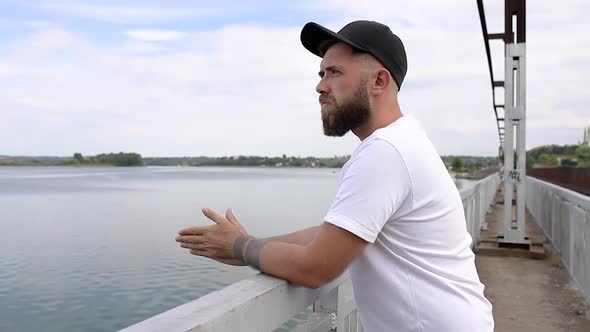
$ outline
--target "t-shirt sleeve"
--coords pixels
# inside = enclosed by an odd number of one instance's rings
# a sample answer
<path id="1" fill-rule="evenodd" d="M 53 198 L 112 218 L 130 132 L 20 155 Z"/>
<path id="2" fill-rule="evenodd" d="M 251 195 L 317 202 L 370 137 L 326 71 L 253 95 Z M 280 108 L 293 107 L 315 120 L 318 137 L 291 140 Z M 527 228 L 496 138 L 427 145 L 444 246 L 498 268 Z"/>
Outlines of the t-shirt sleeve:
<path id="1" fill-rule="evenodd" d="M 411 188 L 411 183 L 408 171 L 401 155 L 389 142 L 381 139 L 374 139 L 362 145 L 343 169 L 338 189 L 330 208 L 323 221 L 336 225 L 352 233 L 368 242 L 373 243 L 383 227 L 400 207 L 410 192 Z"/>

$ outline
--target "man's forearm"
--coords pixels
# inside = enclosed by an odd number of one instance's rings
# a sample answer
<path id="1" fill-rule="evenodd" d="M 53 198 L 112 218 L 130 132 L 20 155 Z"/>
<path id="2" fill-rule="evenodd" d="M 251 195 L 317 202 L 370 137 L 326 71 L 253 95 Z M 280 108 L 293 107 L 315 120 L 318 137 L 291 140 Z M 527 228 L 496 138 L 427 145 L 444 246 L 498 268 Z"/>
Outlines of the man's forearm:
<path id="1" fill-rule="evenodd" d="M 319 287 L 337 277 L 344 271 L 356 255 L 360 254 L 366 246 L 367 242 L 353 234 L 329 223 L 325 223 L 318 227 L 305 230 L 308 235 L 313 233 L 313 240 L 305 245 L 274 240 L 260 239 L 244 235 L 234 241 L 234 258 L 263 272 L 286 280 L 290 282 L 314 288 Z M 352 253 L 345 251 L 352 246 Z"/>
<path id="2" fill-rule="evenodd" d="M 296 244 L 278 241 L 252 240 L 248 244 L 245 250 L 244 259 L 247 264 L 267 274 L 286 280 L 290 282 L 308 287 L 315 288 L 319 287 L 326 282 L 322 276 L 322 255 L 315 255 L 311 257 L 304 246 Z"/>
<path id="3" fill-rule="evenodd" d="M 305 258 L 306 254 L 305 247 L 312 242 L 321 227 L 317 226 L 305 229 L 288 234 L 269 238 L 258 239 L 252 236 L 242 235 L 235 240 L 233 248 L 233 258 L 241 261 L 263 272 L 286 280 L 293 283 L 304 285 L 310 287 L 318 287 L 314 277 L 310 272 L 317 272 L 312 271 L 308 268 L 313 262 Z M 265 258 L 265 264 L 263 268 L 261 265 L 261 261 Z M 265 252 L 263 256 L 263 248 Z"/>
<path id="4" fill-rule="evenodd" d="M 305 246 L 311 242 L 315 237 L 320 227 L 321 226 L 315 226 L 284 235 L 268 238 L 267 237 L 266 241 L 276 241 L 283 242 Z"/>

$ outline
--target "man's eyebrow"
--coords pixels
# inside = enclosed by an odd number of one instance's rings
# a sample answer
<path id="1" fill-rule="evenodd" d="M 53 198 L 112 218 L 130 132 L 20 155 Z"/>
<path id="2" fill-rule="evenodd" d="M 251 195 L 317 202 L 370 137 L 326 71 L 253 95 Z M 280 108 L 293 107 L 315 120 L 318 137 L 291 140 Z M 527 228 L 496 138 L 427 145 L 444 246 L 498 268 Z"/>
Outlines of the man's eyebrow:
<path id="1" fill-rule="evenodd" d="M 319 76 L 322 78 L 325 72 L 326 71 L 339 70 L 343 70 L 339 67 L 334 65 L 329 65 L 331 66 L 327 66 L 324 70 L 320 70 L 318 73 Z"/>

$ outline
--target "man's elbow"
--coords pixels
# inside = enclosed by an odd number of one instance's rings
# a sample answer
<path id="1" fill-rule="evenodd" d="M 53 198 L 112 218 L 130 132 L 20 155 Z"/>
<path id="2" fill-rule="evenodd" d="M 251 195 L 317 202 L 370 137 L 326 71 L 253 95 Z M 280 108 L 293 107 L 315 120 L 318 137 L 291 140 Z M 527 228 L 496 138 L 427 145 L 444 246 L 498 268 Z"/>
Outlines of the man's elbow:
<path id="1" fill-rule="evenodd" d="M 327 281 L 321 279 L 311 275 L 310 275 L 303 277 L 300 284 L 303 286 L 308 287 L 306 288 L 316 289 L 321 287 L 327 283 Z"/>
<path id="2" fill-rule="evenodd" d="M 319 288 L 333 280 L 335 277 L 328 273 L 324 264 L 318 264 L 318 261 L 314 259 L 315 260 L 311 260 L 303 262 L 298 270 L 298 282 L 294 282 L 306 287 L 315 289 Z"/>

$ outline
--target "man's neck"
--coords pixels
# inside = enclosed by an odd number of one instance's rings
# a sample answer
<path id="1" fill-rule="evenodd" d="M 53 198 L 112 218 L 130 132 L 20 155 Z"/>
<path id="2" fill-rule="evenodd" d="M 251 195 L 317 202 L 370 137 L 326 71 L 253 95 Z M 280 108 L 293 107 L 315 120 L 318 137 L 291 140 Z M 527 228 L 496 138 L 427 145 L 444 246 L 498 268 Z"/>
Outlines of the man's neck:
<path id="1" fill-rule="evenodd" d="M 394 110 L 390 109 L 386 111 L 377 112 L 373 112 L 371 116 L 366 123 L 352 130 L 353 133 L 362 141 L 371 135 L 375 130 L 386 127 L 393 123 L 403 116 L 398 106 L 393 109 Z"/>

